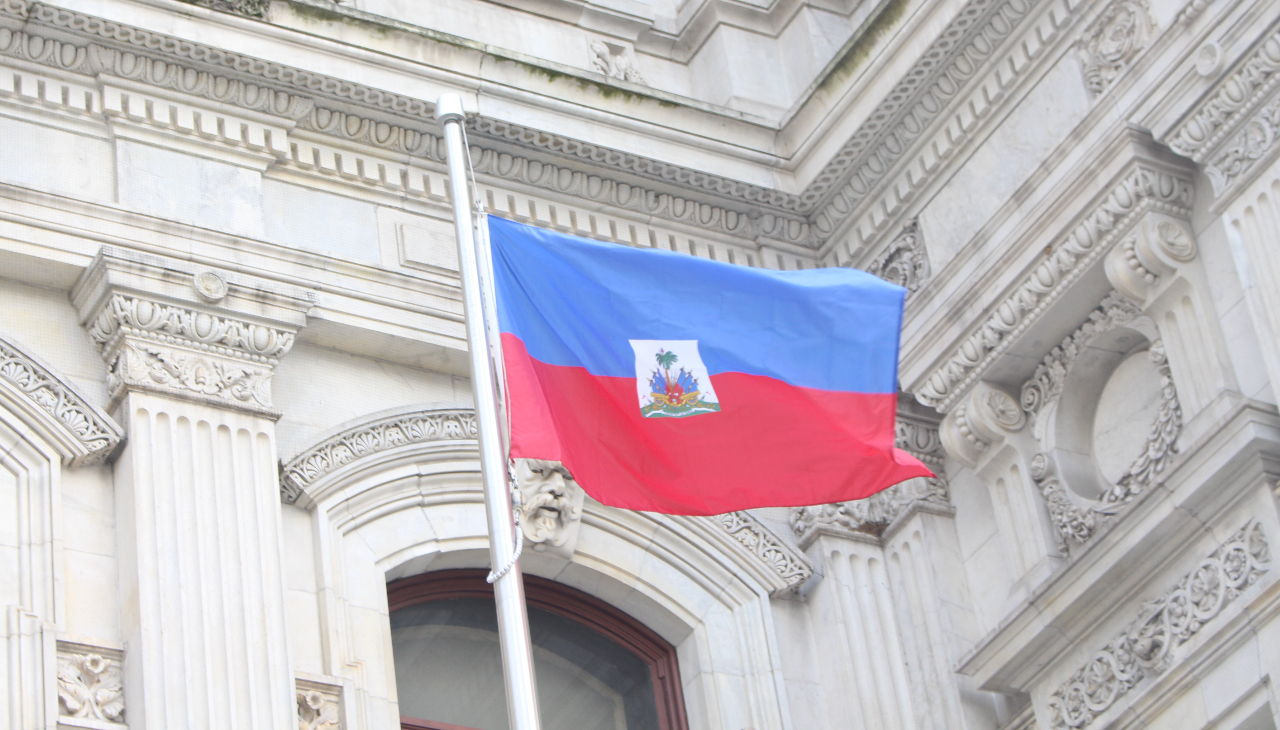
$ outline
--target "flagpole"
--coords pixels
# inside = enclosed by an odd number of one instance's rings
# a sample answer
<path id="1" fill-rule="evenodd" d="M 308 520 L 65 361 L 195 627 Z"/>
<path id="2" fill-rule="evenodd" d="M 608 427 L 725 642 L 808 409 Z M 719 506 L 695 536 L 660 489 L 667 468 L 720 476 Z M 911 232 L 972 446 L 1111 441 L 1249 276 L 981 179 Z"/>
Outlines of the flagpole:
<path id="1" fill-rule="evenodd" d="M 436 102 L 436 116 L 444 128 L 448 168 L 457 239 L 469 354 L 490 542 L 490 560 L 495 572 L 511 562 L 511 568 L 494 581 L 499 638 L 504 669 L 510 730 L 540 730 L 530 639 L 521 571 L 518 561 L 512 563 L 515 548 L 513 504 L 508 484 L 506 460 L 502 445 L 494 368 L 491 357 L 480 277 L 480 265 L 472 221 L 462 125 L 464 114 L 461 98 L 455 94 L 442 94 Z"/>

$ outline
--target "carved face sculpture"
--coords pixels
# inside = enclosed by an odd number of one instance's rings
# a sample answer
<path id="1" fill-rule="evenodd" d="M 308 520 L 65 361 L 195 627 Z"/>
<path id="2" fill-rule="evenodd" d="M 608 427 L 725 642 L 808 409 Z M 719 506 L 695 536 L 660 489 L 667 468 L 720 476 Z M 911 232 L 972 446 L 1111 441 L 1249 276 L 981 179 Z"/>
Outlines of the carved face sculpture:
<path id="1" fill-rule="evenodd" d="M 526 537 L 534 546 L 535 550 L 562 546 L 570 539 L 581 517 L 584 494 L 564 467 L 557 462 L 541 460 L 517 460 L 517 477 L 523 499 L 522 528 Z"/>

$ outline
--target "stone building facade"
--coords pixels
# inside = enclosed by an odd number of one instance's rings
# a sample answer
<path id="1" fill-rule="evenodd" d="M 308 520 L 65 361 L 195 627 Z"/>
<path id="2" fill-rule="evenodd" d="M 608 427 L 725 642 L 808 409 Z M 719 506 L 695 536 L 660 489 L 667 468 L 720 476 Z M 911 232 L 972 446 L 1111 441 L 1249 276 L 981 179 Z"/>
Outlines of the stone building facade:
<path id="1" fill-rule="evenodd" d="M 415 681 L 396 660 L 397 587 L 489 566 L 451 218 L 434 98 L 462 94 L 480 204 L 487 212 L 596 239 L 766 268 L 859 267 L 907 287 L 897 441 L 939 473 L 856 503 L 689 518 L 605 509 L 559 477 L 555 514 L 531 514 L 524 571 L 663 647 L 664 730 L 990 730 L 1140 728 L 1275 730 L 1280 726 L 1280 580 L 1272 548 L 1280 538 L 1280 4 L 1272 0 L 129 0 L 0 0 L 0 646 L 0 722 L 11 728 L 397 729 Z"/>

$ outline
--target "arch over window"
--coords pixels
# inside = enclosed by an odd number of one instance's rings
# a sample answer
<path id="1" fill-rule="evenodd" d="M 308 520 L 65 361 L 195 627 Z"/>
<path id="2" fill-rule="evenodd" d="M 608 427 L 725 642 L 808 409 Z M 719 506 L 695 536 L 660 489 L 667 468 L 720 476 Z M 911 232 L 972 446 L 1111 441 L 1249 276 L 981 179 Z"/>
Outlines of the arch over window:
<path id="1" fill-rule="evenodd" d="M 675 649 L 650 629 L 617 609 L 593 597 L 553 581 L 526 575 L 524 579 L 544 726 L 550 730 L 687 730 Z M 486 583 L 484 570 L 445 570 L 389 583 L 388 600 L 403 727 L 407 730 L 505 730 L 507 723 L 492 587 Z"/>

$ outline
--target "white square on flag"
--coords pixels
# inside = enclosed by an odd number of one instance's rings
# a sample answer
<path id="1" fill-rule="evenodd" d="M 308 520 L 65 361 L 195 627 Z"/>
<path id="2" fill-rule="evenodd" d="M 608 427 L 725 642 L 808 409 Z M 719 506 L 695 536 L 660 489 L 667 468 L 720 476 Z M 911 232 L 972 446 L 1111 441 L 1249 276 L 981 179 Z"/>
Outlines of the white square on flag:
<path id="1" fill-rule="evenodd" d="M 708 373 L 699 353 L 697 340 L 629 340 L 636 357 L 637 391 L 641 413 L 644 417 L 683 417 L 720 411 L 720 406 Z"/>

